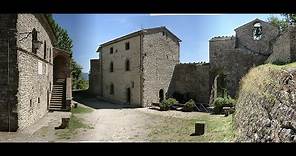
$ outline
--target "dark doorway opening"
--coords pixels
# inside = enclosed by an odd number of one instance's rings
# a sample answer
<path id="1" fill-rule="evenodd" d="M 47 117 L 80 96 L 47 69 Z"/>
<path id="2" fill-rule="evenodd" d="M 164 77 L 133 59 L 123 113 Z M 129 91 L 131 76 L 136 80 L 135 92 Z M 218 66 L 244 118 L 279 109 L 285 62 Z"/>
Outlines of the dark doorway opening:
<path id="1" fill-rule="evenodd" d="M 127 103 L 130 104 L 131 100 L 131 92 L 130 88 L 127 88 Z"/>
<path id="2" fill-rule="evenodd" d="M 160 89 L 159 92 L 159 102 L 162 102 L 164 99 L 164 93 L 163 89 Z"/>

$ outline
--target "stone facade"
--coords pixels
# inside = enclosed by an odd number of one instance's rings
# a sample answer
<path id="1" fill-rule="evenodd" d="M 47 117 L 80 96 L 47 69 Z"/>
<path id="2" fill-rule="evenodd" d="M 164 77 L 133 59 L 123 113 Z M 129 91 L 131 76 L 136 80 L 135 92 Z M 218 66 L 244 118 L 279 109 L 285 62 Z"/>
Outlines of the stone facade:
<path id="1" fill-rule="evenodd" d="M 128 103 L 132 105 L 145 107 L 150 105 L 154 102 L 159 102 L 159 92 L 162 88 L 163 96 L 167 92 L 171 79 L 175 65 L 179 63 L 179 39 L 164 27 L 158 27 L 160 28 L 145 29 L 116 39 L 101 45 L 98 50 L 100 53 L 100 63 L 92 61 L 91 66 L 96 65 L 96 67 L 91 67 L 90 84 L 95 84 L 97 85 L 90 88 L 90 92 L 95 93 L 99 96 L 101 91 L 101 98 L 118 103 Z M 97 75 L 95 73 L 101 73 L 101 78 Z"/>
<path id="2" fill-rule="evenodd" d="M 17 55 L 16 49 L 17 39 L 14 34 L 16 32 L 17 14 L 0 14 L 0 31 L 1 35 L 0 40 L 0 94 L 0 130 L 17 129 L 17 102 L 18 80 Z"/>
<path id="3" fill-rule="evenodd" d="M 179 41 L 175 40 L 174 38 L 168 37 L 168 34 L 164 34 L 161 32 L 145 35 L 144 34 L 143 41 L 143 48 L 142 52 L 143 58 L 143 93 L 142 97 L 144 106 L 149 106 L 153 103 L 159 103 L 161 99 L 167 95 L 169 85 L 173 76 L 175 65 L 179 64 Z"/>
<path id="4" fill-rule="evenodd" d="M 1 91 L 0 103 L 1 109 L 0 115 L 1 122 L 0 126 L 2 130 L 6 130 L 15 131 L 27 127 L 38 120 L 46 113 L 51 93 L 51 86 L 53 83 L 53 69 L 52 48 L 55 37 L 49 24 L 46 17 L 40 14 L 15 14 L 13 15 L 1 15 L 1 26 L 6 24 L 7 28 L 1 27 L 1 32 L 7 32 L 12 30 L 16 33 L 10 36 L 11 40 L 9 45 L 10 49 L 10 55 L 9 59 L 14 59 L 9 62 L 9 68 L 8 67 L 7 58 L 7 45 L 5 41 L 9 37 L 7 36 L 1 38 L 1 43 L 5 48 L 1 48 L 1 57 L 0 62 L 4 64 L 0 66 L 2 67 L 4 80 L 7 80 L 7 74 L 9 70 L 9 83 L 3 82 L 0 84 L 4 89 Z M 42 42 L 40 48 L 33 52 L 32 35 L 28 32 L 32 32 L 34 27 L 37 31 L 37 40 Z M 9 22 L 5 21 L 6 18 Z M 6 93 L 1 92 L 4 90 Z"/>
<path id="5" fill-rule="evenodd" d="M 169 87 L 169 91 L 168 93 L 169 97 L 173 97 L 179 101 L 180 102 L 184 103 L 191 99 L 198 103 L 208 103 L 209 101 L 209 63 L 188 63 L 186 64 L 177 64 L 175 67 L 172 80 Z"/>
<path id="6" fill-rule="evenodd" d="M 101 85 L 99 84 L 103 83 L 101 81 L 101 67 L 100 63 L 101 63 L 100 59 L 91 59 L 90 61 L 90 65 L 89 82 L 89 90 L 88 88 L 89 93 L 93 95 L 102 96 L 102 92 Z"/>
<path id="7" fill-rule="evenodd" d="M 295 48 L 296 44 L 295 37 L 296 31 L 296 27 L 294 26 L 289 26 L 287 30 L 288 31 L 283 32 L 273 45 L 273 52 L 268 58 L 266 61 L 266 63 L 273 63 L 280 62 L 284 63 L 285 62 L 291 62 L 296 61 L 296 50 Z"/>

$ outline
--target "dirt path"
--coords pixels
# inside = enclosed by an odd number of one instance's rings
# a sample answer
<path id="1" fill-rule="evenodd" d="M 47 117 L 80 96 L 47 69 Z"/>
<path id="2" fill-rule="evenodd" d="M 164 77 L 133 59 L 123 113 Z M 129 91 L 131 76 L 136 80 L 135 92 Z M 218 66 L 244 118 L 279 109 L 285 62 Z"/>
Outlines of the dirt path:
<path id="1" fill-rule="evenodd" d="M 147 108 L 124 108 L 124 105 L 117 105 L 106 102 L 100 101 L 93 98 L 89 98 L 82 101 L 83 104 L 96 108 L 92 113 L 81 114 L 77 114 L 77 117 L 84 120 L 89 125 L 93 127 L 93 129 L 84 130 L 80 130 L 78 134 L 69 140 L 76 141 L 116 141 L 114 142 L 122 141 L 126 142 L 133 141 L 150 141 L 148 136 L 150 131 L 149 128 L 150 127 L 160 123 L 163 117 L 192 118 L 199 116 L 206 113 L 193 112 L 183 113 L 185 112 L 170 111 L 162 112 L 154 110 Z"/>
<path id="2" fill-rule="evenodd" d="M 96 99 L 89 99 L 88 104 L 91 103 L 100 107 L 100 109 L 96 109 L 91 113 L 81 114 L 77 114 L 77 117 L 84 120 L 87 124 L 93 127 L 93 129 L 84 130 L 80 130 L 79 134 L 70 140 L 77 141 L 125 141 L 123 142 L 132 141 L 144 141 L 148 133 L 146 127 L 150 125 L 146 122 L 150 122 L 150 116 L 142 113 L 135 108 L 125 108 L 121 105 L 115 105 L 110 103 L 94 100 Z"/>
<path id="3" fill-rule="evenodd" d="M 90 112 L 79 113 L 74 111 L 72 115 L 84 124 L 90 127 L 86 128 L 80 128 L 56 130 L 53 128 L 60 124 L 63 113 L 59 112 L 49 113 L 35 124 L 25 130 L 15 133 L 0 132 L 0 141 L 21 141 L 29 142 L 33 141 L 52 142 L 113 142 L 139 142 L 162 141 L 187 140 L 198 140 L 198 137 L 190 137 L 190 135 L 194 130 L 194 121 L 202 118 L 203 120 L 214 121 L 219 118 L 217 124 L 224 120 L 223 117 L 215 116 L 210 117 L 208 113 L 192 112 L 166 111 L 160 111 L 147 108 L 128 108 L 127 105 L 122 105 L 114 104 L 96 99 L 91 97 L 85 97 L 78 100 L 79 102 L 78 107 L 87 107 L 87 110 L 94 110 Z M 216 132 L 215 128 L 212 132 Z"/>

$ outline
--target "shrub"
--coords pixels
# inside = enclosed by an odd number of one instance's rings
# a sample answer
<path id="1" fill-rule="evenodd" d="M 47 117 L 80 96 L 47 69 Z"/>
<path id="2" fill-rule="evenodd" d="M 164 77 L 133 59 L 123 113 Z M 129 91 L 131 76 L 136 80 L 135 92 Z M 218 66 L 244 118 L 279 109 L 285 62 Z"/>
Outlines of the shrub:
<path id="1" fill-rule="evenodd" d="M 272 64 L 277 65 L 284 65 L 292 62 L 290 61 L 284 61 L 280 60 L 276 60 L 272 62 Z"/>
<path id="2" fill-rule="evenodd" d="M 224 98 L 220 97 L 216 98 L 214 101 L 214 110 L 213 110 L 215 114 L 221 114 L 223 111 L 223 107 L 232 107 L 234 106 L 236 101 L 229 96 Z"/>
<path id="3" fill-rule="evenodd" d="M 195 106 L 194 107 L 195 103 L 193 99 L 190 99 L 190 100 L 186 102 L 183 108 L 183 111 L 190 112 L 192 112 L 193 111 Z"/>
<path id="4" fill-rule="evenodd" d="M 160 103 L 159 107 L 160 105 L 160 109 L 161 111 L 165 111 L 169 110 L 171 106 L 177 103 L 177 100 L 173 98 L 169 98 L 169 99 L 164 100 Z"/>

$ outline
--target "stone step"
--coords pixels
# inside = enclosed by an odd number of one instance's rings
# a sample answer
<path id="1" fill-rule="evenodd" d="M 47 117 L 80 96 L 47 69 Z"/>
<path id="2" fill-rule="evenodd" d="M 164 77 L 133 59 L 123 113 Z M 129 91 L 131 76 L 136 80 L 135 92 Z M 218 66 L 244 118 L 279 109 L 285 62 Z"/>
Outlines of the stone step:
<path id="1" fill-rule="evenodd" d="M 52 105 L 52 104 L 55 105 L 62 105 L 62 102 L 60 101 L 54 101 L 49 104 Z"/>
<path id="2" fill-rule="evenodd" d="M 53 91 L 52 96 L 55 95 L 63 95 L 63 92 L 54 92 Z"/>
<path id="3" fill-rule="evenodd" d="M 58 108 L 49 108 L 49 111 L 66 111 L 66 109 Z"/>
<path id="4" fill-rule="evenodd" d="M 62 106 L 51 106 L 48 108 L 62 108 Z"/>
<path id="5" fill-rule="evenodd" d="M 62 103 L 62 100 L 51 100 L 50 103 Z"/>
<path id="6" fill-rule="evenodd" d="M 58 105 L 51 104 L 50 106 L 51 108 L 54 107 L 62 107 L 62 104 Z"/>
<path id="7" fill-rule="evenodd" d="M 62 99 L 64 97 L 62 96 L 52 96 L 51 99 Z"/>
<path id="8" fill-rule="evenodd" d="M 62 100 L 52 100 L 49 102 L 54 103 L 62 103 Z"/>
<path id="9" fill-rule="evenodd" d="M 63 89 L 63 86 L 54 86 L 53 89 Z"/>
<path id="10" fill-rule="evenodd" d="M 52 100 L 49 102 L 54 103 L 61 103 L 63 101 L 61 100 Z"/>

